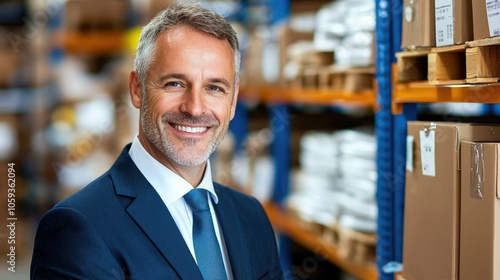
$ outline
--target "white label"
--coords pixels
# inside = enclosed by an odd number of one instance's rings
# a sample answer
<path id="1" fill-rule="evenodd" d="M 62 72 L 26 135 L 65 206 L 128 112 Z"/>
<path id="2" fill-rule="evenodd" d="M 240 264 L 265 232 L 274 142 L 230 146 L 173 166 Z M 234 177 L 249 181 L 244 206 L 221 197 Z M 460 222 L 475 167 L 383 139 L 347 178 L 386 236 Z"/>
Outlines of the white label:
<path id="1" fill-rule="evenodd" d="M 454 45 L 454 38 L 453 15 L 453 0 L 435 0 L 435 18 L 436 40 L 436 45 L 441 46 Z"/>
<path id="2" fill-rule="evenodd" d="M 488 21 L 490 35 L 491 37 L 500 35 L 500 0 L 486 0 L 486 9 Z"/>
<path id="3" fill-rule="evenodd" d="M 408 135 L 407 137 L 406 150 L 406 170 L 409 172 L 413 172 L 413 152 L 414 138 L 412 135 Z"/>
<path id="4" fill-rule="evenodd" d="M 435 133 L 434 129 L 426 132 L 424 131 L 420 131 L 420 151 L 421 155 L 422 173 L 425 176 L 430 176 L 435 177 Z"/>

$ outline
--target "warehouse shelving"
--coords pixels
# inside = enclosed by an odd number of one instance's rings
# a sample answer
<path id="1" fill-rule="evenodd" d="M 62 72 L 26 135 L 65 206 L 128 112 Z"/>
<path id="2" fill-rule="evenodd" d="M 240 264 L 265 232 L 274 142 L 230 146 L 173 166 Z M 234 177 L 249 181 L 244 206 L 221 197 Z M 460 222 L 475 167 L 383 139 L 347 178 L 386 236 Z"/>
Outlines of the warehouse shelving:
<path id="1" fill-rule="evenodd" d="M 451 102 L 491 104 L 500 103 L 499 83 L 485 84 L 435 85 L 426 81 L 411 82 L 403 83 L 397 81 L 396 53 L 400 51 L 403 0 L 377 0 L 377 57 L 377 68 L 379 107 L 383 107 L 386 113 L 378 112 L 377 129 L 379 161 L 377 161 L 379 170 L 378 198 L 379 206 L 379 243 L 377 247 L 379 258 L 380 279 L 404 279 L 401 274 L 393 275 L 391 271 L 384 272 L 382 268 L 389 262 L 402 262 L 402 242 L 404 219 L 405 175 L 406 149 L 407 121 L 417 120 L 417 105 L 423 103 L 447 103 Z M 389 141 L 390 147 L 386 146 L 383 139 Z M 389 160 L 384 163 L 383 158 Z"/>
<path id="2" fill-rule="evenodd" d="M 376 267 L 374 266 L 352 263 L 345 260 L 338 254 L 337 249 L 330 244 L 324 241 L 315 234 L 305 230 L 297 224 L 297 222 L 288 216 L 281 208 L 274 204 L 270 203 L 264 206 L 271 222 L 276 229 L 286 234 L 311 251 L 322 255 L 321 256 L 345 271 L 361 279 L 368 280 L 377 279 L 377 274 Z"/>
<path id="3" fill-rule="evenodd" d="M 270 128 L 274 136 L 270 151 L 275 160 L 274 169 L 274 183 L 273 204 L 265 206 L 272 222 L 280 234 L 278 239 L 280 250 L 280 256 L 286 277 L 290 277 L 291 259 L 291 253 L 290 238 L 312 250 L 324 245 L 320 241 L 320 237 L 301 228 L 281 210 L 289 191 L 291 164 L 291 107 L 296 105 L 329 106 L 340 106 L 344 107 L 359 106 L 371 107 L 376 114 L 391 117 L 391 101 L 390 96 L 385 98 L 387 106 L 380 108 L 381 100 L 376 89 L 356 92 L 348 92 L 341 90 L 286 87 L 280 86 L 246 86 L 241 89 L 239 98 L 242 102 L 238 105 L 235 118 L 230 125 L 240 148 L 248 128 L 247 104 L 264 103 L 268 107 Z M 334 248 L 328 246 L 326 258 L 339 267 L 361 279 L 379 279 L 379 273 L 376 265 L 367 267 L 349 263 L 340 258 Z M 289 0 L 272 1 L 270 9 L 272 24 L 282 21 L 286 16 L 282 13 L 285 6 L 289 6 Z M 390 68 L 387 73 L 388 79 L 386 83 L 373 83 L 379 88 L 383 88 L 390 92 Z M 382 141 L 388 151 L 392 148 L 391 141 Z M 390 258 L 379 259 L 379 264 L 387 260 L 392 260 L 392 254 Z M 377 61 L 381 61 L 381 53 L 377 52 Z M 382 53 L 382 57 L 390 57 L 391 54 Z M 392 159 L 382 158 L 383 162 L 388 162 Z M 384 6 L 388 14 L 389 7 Z M 387 242 L 392 242 L 392 235 Z M 392 203 L 392 199 L 384 204 Z M 389 34 L 385 30 L 384 35 Z M 389 67 L 391 63 L 386 63 Z M 392 218 L 390 222 L 392 226 Z"/>
<path id="4" fill-rule="evenodd" d="M 268 106 L 271 130 L 274 134 L 274 139 L 271 149 L 275 163 L 275 177 L 273 203 L 264 206 L 273 225 L 277 231 L 312 251 L 320 248 L 323 257 L 342 269 L 361 279 L 377 279 L 377 270 L 375 266 L 367 266 L 349 262 L 340 257 L 335 246 L 322 241 L 321 237 L 300 227 L 297 222 L 288 216 L 280 206 L 288 194 L 289 184 L 289 176 L 291 169 L 291 145 L 290 141 L 291 129 L 290 106 L 297 105 L 330 106 L 334 105 L 345 106 L 361 106 L 375 109 L 376 99 L 375 91 L 371 90 L 356 92 L 348 92 L 340 90 L 312 89 L 305 89 L 277 86 L 260 86 L 256 87 L 245 87 L 240 90 L 239 99 L 243 104 L 261 102 Z M 247 121 L 240 110 L 246 110 L 244 106 L 238 106 L 237 117 L 232 121 L 233 132 L 246 126 Z M 280 252 L 284 268 L 289 267 L 287 259 L 290 255 L 287 239 L 283 237 L 280 241 Z M 236 138 L 242 139 L 245 137 L 236 135 Z"/>

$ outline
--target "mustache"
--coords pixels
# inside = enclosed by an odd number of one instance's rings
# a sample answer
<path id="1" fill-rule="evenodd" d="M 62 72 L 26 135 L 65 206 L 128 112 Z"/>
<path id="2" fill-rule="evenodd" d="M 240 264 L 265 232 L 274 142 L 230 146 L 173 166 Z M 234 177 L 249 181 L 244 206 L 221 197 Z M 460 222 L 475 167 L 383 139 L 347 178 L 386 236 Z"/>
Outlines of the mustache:
<path id="1" fill-rule="evenodd" d="M 220 122 L 212 115 L 208 115 L 194 116 L 184 113 L 168 112 L 162 115 L 162 121 L 166 123 L 185 124 L 196 126 L 203 126 L 207 127 L 214 126 L 219 126 Z"/>

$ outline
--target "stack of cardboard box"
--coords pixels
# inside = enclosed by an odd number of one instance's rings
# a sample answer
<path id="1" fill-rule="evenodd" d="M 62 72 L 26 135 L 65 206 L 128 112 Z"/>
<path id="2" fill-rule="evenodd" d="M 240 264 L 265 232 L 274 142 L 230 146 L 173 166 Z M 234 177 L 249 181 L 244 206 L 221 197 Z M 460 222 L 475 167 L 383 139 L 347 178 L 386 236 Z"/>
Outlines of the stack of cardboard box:
<path id="1" fill-rule="evenodd" d="M 424 1 L 404 0 L 403 14 L 402 49 L 411 49 L 446 46 L 451 45 L 459 45 L 469 41 L 483 39 L 500 35 L 500 6 L 497 1 L 450 0 L 434 0 Z"/>
<path id="2" fill-rule="evenodd" d="M 498 149 L 500 140 L 500 126 L 459 123 L 433 123 L 416 121 L 408 123 L 409 152 L 407 162 L 403 256 L 403 276 L 408 279 L 498 279 L 500 275 L 495 265 L 498 261 L 500 234 L 500 229 L 497 217 L 500 213 L 500 197 L 497 193 L 499 173 Z"/>

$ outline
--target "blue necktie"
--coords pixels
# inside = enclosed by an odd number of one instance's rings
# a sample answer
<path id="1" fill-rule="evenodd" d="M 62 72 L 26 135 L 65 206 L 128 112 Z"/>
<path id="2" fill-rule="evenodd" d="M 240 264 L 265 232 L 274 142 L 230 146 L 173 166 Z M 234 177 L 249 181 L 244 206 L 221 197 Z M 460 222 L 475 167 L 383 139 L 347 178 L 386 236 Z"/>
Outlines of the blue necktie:
<path id="1" fill-rule="evenodd" d="M 193 235 L 194 247 L 198 266 L 202 275 L 205 280 L 225 280 L 227 279 L 220 247 L 216 236 L 207 198 L 207 191 L 203 189 L 193 189 L 184 196 L 186 202 L 191 208 L 193 215 Z"/>

